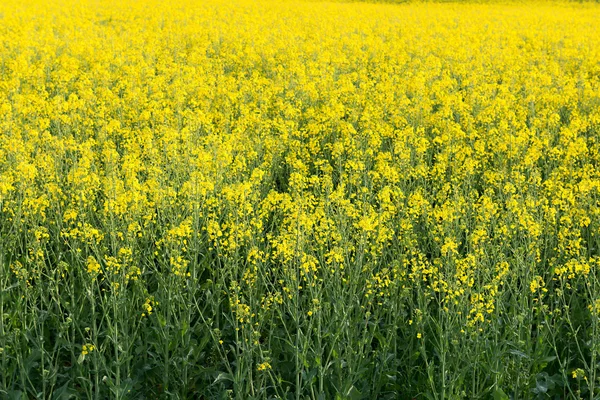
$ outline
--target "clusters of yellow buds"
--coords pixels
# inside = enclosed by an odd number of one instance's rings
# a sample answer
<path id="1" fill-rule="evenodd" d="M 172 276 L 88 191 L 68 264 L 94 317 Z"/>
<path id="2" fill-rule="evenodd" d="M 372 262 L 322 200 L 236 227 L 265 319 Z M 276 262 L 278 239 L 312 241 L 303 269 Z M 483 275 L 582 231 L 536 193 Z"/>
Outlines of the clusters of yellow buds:
<path id="1" fill-rule="evenodd" d="M 86 355 L 94 351 L 97 348 L 92 344 L 87 343 L 82 346 L 82 350 L 81 354 L 85 356 Z"/>

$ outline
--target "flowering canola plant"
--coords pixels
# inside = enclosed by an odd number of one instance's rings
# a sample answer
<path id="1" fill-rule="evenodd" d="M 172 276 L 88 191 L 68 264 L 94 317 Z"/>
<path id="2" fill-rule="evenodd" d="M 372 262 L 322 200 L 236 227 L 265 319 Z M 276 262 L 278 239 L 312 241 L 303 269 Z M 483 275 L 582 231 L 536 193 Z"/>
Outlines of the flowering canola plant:
<path id="1" fill-rule="evenodd" d="M 4 1 L 0 3 L 0 376 L 0 398 L 189 398 L 284 399 L 519 398 L 597 398 L 600 393 L 600 5 L 589 3 L 427 3 L 385 4 L 244 0 L 222 1 Z"/>

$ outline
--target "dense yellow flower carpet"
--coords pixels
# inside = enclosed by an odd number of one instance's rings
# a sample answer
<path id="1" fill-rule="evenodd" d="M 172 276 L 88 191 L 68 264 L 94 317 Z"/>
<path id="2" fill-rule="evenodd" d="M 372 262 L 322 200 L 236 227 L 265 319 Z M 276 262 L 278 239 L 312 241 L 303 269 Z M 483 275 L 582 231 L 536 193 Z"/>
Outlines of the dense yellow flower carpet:
<path id="1" fill-rule="evenodd" d="M 598 399 L 600 389 L 600 4 L 591 3 L 380 4 L 285 1 L 20 1 L 0 1 L 0 399 L 433 399 Z"/>

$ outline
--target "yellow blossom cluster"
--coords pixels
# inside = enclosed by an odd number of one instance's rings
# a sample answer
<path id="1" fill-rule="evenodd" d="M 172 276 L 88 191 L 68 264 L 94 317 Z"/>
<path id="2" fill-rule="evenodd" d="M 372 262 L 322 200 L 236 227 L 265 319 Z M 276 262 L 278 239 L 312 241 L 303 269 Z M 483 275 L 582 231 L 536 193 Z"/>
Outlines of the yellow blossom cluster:
<path id="1" fill-rule="evenodd" d="M 581 365 L 597 365 L 596 348 L 578 349 L 579 343 L 592 343 L 600 334 L 595 322 L 600 312 L 600 5 L 546 2 L 498 4 L 386 4 L 258 0 L 158 1 L 5 0 L 0 3 L 0 268 L 0 293 L 12 302 L 2 309 L 31 310 L 31 315 L 83 315 L 90 306 L 73 309 L 77 293 L 107 315 L 80 317 L 105 326 L 93 328 L 107 343 L 131 334 L 132 341 L 146 335 L 131 320 L 157 326 L 153 339 L 178 336 L 149 354 L 168 357 L 181 342 L 193 349 L 177 360 L 199 353 L 222 358 L 219 368 L 274 372 L 270 384 L 262 374 L 245 387 L 270 387 L 256 396 L 288 396 L 288 388 L 271 393 L 271 384 L 296 382 L 299 391 L 315 382 L 339 382 L 324 372 L 327 367 L 355 382 L 339 381 L 346 397 L 359 398 L 354 370 L 367 370 L 381 361 L 382 381 L 399 370 L 402 345 L 420 347 L 419 361 L 407 360 L 407 374 L 444 392 L 431 398 L 453 398 L 445 383 L 473 381 L 465 388 L 494 387 L 520 375 L 523 361 L 542 354 L 563 357 L 554 364 L 567 378 L 567 360 L 581 358 Z M 444 353 L 470 358 L 463 365 L 482 365 L 481 345 L 505 350 L 506 377 L 487 382 L 473 371 L 448 379 Z M 215 343 L 228 343 L 210 351 L 193 348 L 203 335 L 183 340 L 193 323 L 221 329 Z M 538 349 L 562 336 L 546 329 L 553 320 L 555 330 L 578 340 L 568 354 Z M 294 357 L 264 358 L 277 345 L 294 352 Z M 34 323 L 24 323 L 2 337 L 17 338 Z M 334 398 L 315 383 L 310 398 Z M 115 358 L 130 349 L 147 349 L 132 344 L 115 347 Z M 171 317 L 188 312 L 176 334 Z M 78 329 L 66 327 L 61 335 L 75 341 Z M 95 366 L 124 366 L 133 356 Z M 81 355 L 109 347 L 84 344 Z M 522 360 L 514 361 L 518 346 L 529 346 Z M 535 382 L 537 363 L 522 375 Z M 51 331 L 42 325 L 24 339 Z M 284 375 L 291 364 L 302 371 L 293 376 Z M 505 331 L 515 335 L 498 344 Z M 66 365 L 66 355 L 53 365 Z M 5 361 L 28 359 L 11 355 Z"/>

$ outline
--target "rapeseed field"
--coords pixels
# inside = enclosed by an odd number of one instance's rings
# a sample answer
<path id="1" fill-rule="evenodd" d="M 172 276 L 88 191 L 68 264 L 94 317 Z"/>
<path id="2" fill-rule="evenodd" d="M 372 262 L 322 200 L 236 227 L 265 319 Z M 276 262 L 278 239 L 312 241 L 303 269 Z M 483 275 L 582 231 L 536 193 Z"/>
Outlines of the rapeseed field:
<path id="1" fill-rule="evenodd" d="M 599 399 L 600 383 L 600 4 L 559 2 L 413 3 L 397 4 L 243 0 L 117 1 L 109 0 L 0 1 L 0 399 L 495 399 Z"/>

